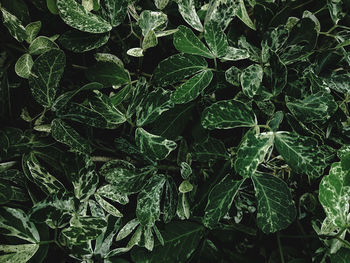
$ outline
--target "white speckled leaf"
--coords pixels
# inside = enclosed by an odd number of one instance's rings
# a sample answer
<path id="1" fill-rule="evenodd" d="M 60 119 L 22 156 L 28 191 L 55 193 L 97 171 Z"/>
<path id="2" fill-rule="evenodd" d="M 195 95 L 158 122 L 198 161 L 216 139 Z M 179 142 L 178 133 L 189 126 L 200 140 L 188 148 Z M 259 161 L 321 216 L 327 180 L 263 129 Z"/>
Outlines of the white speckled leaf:
<path id="1" fill-rule="evenodd" d="M 137 145 L 141 151 L 142 152 L 147 155 L 151 158 L 157 160 L 161 160 L 166 158 L 177 146 L 177 145 L 174 141 L 168 140 L 160 136 L 154 135 L 150 133 L 149 133 L 142 128 L 137 128 L 135 132 L 135 140 Z"/>
<path id="2" fill-rule="evenodd" d="M 103 209 L 109 214 L 115 217 L 123 217 L 123 214 L 114 206 L 109 202 L 102 198 L 99 194 L 95 193 L 94 196 L 96 200 Z"/>
<path id="3" fill-rule="evenodd" d="M 193 0 L 176 0 L 176 2 L 178 5 L 179 12 L 185 21 L 192 27 L 198 31 L 202 32 L 204 30 L 201 22 L 195 9 L 195 5 Z"/>
<path id="4" fill-rule="evenodd" d="M 165 8 L 169 2 L 169 0 L 154 0 L 155 4 L 158 9 L 160 9 L 160 10 Z"/>
<path id="5" fill-rule="evenodd" d="M 59 15 L 65 23 L 74 28 L 85 32 L 96 33 L 102 33 L 110 31 L 113 27 L 107 21 L 96 15 L 92 13 L 86 11 L 85 8 L 74 0 L 57 0 L 57 6 L 59 11 Z"/>
<path id="6" fill-rule="evenodd" d="M 251 177 L 253 181 L 256 196 L 258 204 L 257 209 L 257 225 L 265 234 L 273 233 L 287 227 L 295 220 L 296 214 L 296 210 L 288 185 L 281 179 L 269 174 L 256 174 Z"/>
<path id="7" fill-rule="evenodd" d="M 59 48 L 58 45 L 49 38 L 44 36 L 40 36 L 35 39 L 32 42 L 29 47 L 29 53 L 32 55 L 39 55 L 44 53 L 52 49 L 57 49 Z"/>
<path id="8" fill-rule="evenodd" d="M 238 68 L 234 66 L 231 67 L 225 71 L 225 77 L 226 81 L 235 86 L 239 86 L 240 84 L 240 75 L 242 71 Z"/>
<path id="9" fill-rule="evenodd" d="M 252 130 L 248 131 L 241 142 L 236 155 L 235 166 L 235 171 L 239 174 L 244 178 L 253 176 L 257 170 L 259 164 L 264 161 L 265 156 L 270 148 L 273 144 L 274 137 L 272 132 L 256 134 L 254 129 L 250 129 Z"/>
<path id="10" fill-rule="evenodd" d="M 32 73 L 29 78 L 29 83 L 31 90 L 32 94 L 36 101 L 42 105 L 50 108 L 56 96 L 58 84 L 63 74 L 66 61 L 65 55 L 63 51 L 58 49 L 52 49 L 41 55 L 35 60 L 32 69 Z"/>
<path id="11" fill-rule="evenodd" d="M 153 30 L 149 30 L 146 34 L 143 40 L 142 45 L 142 49 L 145 50 L 152 47 L 156 46 L 158 44 L 158 40 L 156 35 L 154 31 Z"/>
<path id="12" fill-rule="evenodd" d="M 243 93 L 250 98 L 251 98 L 255 95 L 256 95 L 261 85 L 261 84 L 263 77 L 263 70 L 261 66 L 257 64 L 254 64 L 244 69 L 240 77 L 240 81 L 242 88 Z"/>
<path id="13" fill-rule="evenodd" d="M 41 21 L 34 21 L 36 22 L 29 23 L 25 28 L 27 35 L 26 42 L 29 44 L 35 39 L 40 30 L 42 25 Z"/>
<path id="14" fill-rule="evenodd" d="M 205 24 L 205 29 L 204 34 L 205 40 L 215 57 L 222 57 L 226 55 L 228 51 L 228 43 L 227 38 L 225 34 L 222 30 L 218 23 L 214 21 L 207 21 L 209 22 Z"/>
<path id="15" fill-rule="evenodd" d="M 119 25 L 124 21 L 127 14 L 127 10 L 128 2 L 127 0 L 103 0 L 105 1 L 101 1 L 101 6 L 103 18 L 109 22 L 113 27 L 115 27 Z"/>
<path id="16" fill-rule="evenodd" d="M 213 75 L 212 71 L 208 70 L 204 70 L 194 76 L 176 89 L 171 96 L 171 100 L 176 104 L 179 104 L 186 103 L 193 100 L 197 98 L 200 93 L 209 85 L 213 77 Z"/>
<path id="17" fill-rule="evenodd" d="M 174 45 L 177 50 L 184 53 L 203 56 L 208 58 L 212 58 L 214 57 L 212 53 L 210 51 L 200 40 L 193 32 L 192 30 L 187 27 L 181 25 L 178 27 L 178 31 L 174 32 L 173 43 Z"/>
<path id="18" fill-rule="evenodd" d="M 96 192 L 99 195 L 105 198 L 112 200 L 113 202 L 117 202 L 124 205 L 128 203 L 129 201 L 128 195 L 125 193 L 121 193 L 119 192 L 117 187 L 111 184 L 107 184 L 99 188 Z"/>
<path id="19" fill-rule="evenodd" d="M 1 8 L 2 16 L 3 20 L 3 24 L 6 26 L 9 31 L 9 32 L 17 41 L 22 42 L 27 38 L 27 34 L 26 30 L 19 19 L 14 15 L 9 12 L 3 8 Z"/>
<path id="20" fill-rule="evenodd" d="M 123 239 L 128 236 L 128 235 L 132 233 L 132 232 L 140 223 L 138 219 L 136 218 L 131 220 L 121 228 L 116 238 L 116 241 L 119 241 Z"/>
<path id="21" fill-rule="evenodd" d="M 162 12 L 157 12 L 148 10 L 144 10 L 140 15 L 140 17 L 138 23 L 142 31 L 143 36 L 145 36 L 149 30 L 152 30 L 157 31 L 161 28 L 166 24 L 168 20 L 167 15 Z"/>
<path id="22" fill-rule="evenodd" d="M 215 103 L 208 107 L 203 110 L 201 123 L 203 127 L 210 130 L 215 129 L 229 129 L 237 127 L 251 127 L 255 125 L 255 116 L 252 110 L 248 108 L 245 104 L 239 101 L 235 100 L 224 100 Z"/>
<path id="23" fill-rule="evenodd" d="M 246 59 L 250 57 L 249 53 L 246 50 L 233 47 L 231 47 L 229 46 L 225 55 L 222 59 L 224 60 L 235 61 Z"/>
<path id="24" fill-rule="evenodd" d="M 239 19 L 245 24 L 249 27 L 254 30 L 256 30 L 256 28 L 254 24 L 248 14 L 244 3 L 244 0 L 239 0 L 239 7 L 236 14 Z"/>
<path id="25" fill-rule="evenodd" d="M 39 248 L 40 244 L 29 244 L 9 245 L 1 245 L 0 243 L 0 251 L 5 254 L 0 256 L 0 262 L 5 263 L 15 263 L 13 262 L 20 263 L 25 263 L 31 259 L 29 258 L 32 258 Z"/>
<path id="26" fill-rule="evenodd" d="M 127 49 L 127 53 L 129 56 L 138 57 L 142 57 L 143 55 L 144 50 L 141 48 L 132 48 L 128 50 Z"/>
<path id="27" fill-rule="evenodd" d="M 347 219 L 349 212 L 350 188 L 350 172 L 343 170 L 340 162 L 336 162 L 338 163 L 333 163 L 329 172 L 329 175 L 323 177 L 319 189 L 319 199 L 325 211 L 327 216 L 332 223 L 340 228 L 346 227 L 348 223 L 347 224 Z"/>
<path id="28" fill-rule="evenodd" d="M 18 76 L 28 79 L 31 73 L 31 69 L 34 63 L 31 55 L 27 53 L 25 54 L 23 54 L 17 61 L 15 65 L 15 71 Z"/>
<path id="29" fill-rule="evenodd" d="M 236 15 L 237 11 L 239 7 L 239 0 L 212 0 L 214 1 L 210 1 L 209 7 L 205 18 L 205 22 L 204 25 L 210 21 L 214 21 L 218 23 L 222 30 L 225 30 L 229 24 Z"/>

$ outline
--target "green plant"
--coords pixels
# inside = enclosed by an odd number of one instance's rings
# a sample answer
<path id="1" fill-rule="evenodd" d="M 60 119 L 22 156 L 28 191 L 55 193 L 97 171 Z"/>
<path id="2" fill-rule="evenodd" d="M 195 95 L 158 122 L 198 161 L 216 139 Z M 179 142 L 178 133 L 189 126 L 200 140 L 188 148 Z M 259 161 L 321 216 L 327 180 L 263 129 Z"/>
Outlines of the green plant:
<path id="1" fill-rule="evenodd" d="M 350 224 L 350 116 L 349 112 L 350 92 L 350 2 L 338 0 L 173 0 L 1 0 L 2 26 L 0 62 L 0 115 L 2 127 L 0 131 L 0 262 L 175 262 L 333 262 L 350 262 L 350 243 L 348 235 Z"/>

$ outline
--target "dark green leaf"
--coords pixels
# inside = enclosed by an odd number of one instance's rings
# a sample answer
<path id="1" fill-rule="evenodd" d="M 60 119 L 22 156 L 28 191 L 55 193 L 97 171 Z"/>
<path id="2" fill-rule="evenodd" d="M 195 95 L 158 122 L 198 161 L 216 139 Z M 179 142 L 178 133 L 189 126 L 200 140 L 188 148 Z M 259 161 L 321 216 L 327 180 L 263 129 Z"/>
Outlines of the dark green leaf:
<path id="1" fill-rule="evenodd" d="M 21 22 L 17 17 L 6 10 L 7 9 L 1 8 L 2 15 L 3 19 L 3 23 L 7 28 L 12 36 L 17 40 L 20 42 L 23 42 L 27 37 L 27 33 L 24 27 Z"/>
<path id="2" fill-rule="evenodd" d="M 179 12 L 185 21 L 191 26 L 195 29 L 201 32 L 203 31 L 203 26 L 197 13 L 195 9 L 195 4 L 193 0 L 176 0 L 177 5 L 178 3 L 178 8 Z"/>

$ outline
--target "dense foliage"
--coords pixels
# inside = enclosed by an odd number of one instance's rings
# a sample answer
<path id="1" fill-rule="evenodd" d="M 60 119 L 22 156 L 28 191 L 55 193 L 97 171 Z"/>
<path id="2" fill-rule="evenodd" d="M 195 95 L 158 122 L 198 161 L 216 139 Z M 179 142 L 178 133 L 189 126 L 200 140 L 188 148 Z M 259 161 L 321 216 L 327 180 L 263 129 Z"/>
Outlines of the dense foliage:
<path id="1" fill-rule="evenodd" d="M 41 0 L 1 0 L 0 107 L 0 262 L 16 263 L 65 262 L 143 263 L 282 262 L 296 263 L 319 262 L 350 263 L 350 113 L 350 0 L 342 0 Z"/>

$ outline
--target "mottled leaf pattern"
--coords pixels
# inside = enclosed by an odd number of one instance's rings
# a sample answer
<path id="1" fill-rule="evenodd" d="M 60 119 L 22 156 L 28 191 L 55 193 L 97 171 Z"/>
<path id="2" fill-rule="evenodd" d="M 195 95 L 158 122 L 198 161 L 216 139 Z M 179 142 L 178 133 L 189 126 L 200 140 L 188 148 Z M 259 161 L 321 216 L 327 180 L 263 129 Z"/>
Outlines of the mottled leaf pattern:
<path id="1" fill-rule="evenodd" d="M 195 5 L 193 0 L 176 0 L 177 5 L 178 3 L 178 8 L 179 12 L 185 21 L 191 26 L 195 29 L 201 32 L 203 31 L 203 26 L 199 18 L 195 9 Z"/>
<path id="2" fill-rule="evenodd" d="M 254 64 L 244 69 L 240 77 L 240 81 L 242 88 L 243 93 L 249 97 L 251 98 L 255 95 L 256 95 L 260 87 L 263 77 L 263 70 L 261 66 L 257 64 Z"/>
<path id="3" fill-rule="evenodd" d="M 218 23 L 214 21 L 209 21 L 209 22 L 205 24 L 205 28 L 204 35 L 206 42 L 208 45 L 210 49 L 215 56 L 216 57 L 224 57 L 228 52 L 228 42 L 225 34 L 222 30 Z"/>
<path id="4" fill-rule="evenodd" d="M 205 18 L 205 24 L 211 21 L 217 22 L 224 31 L 235 16 L 239 7 L 239 0 L 217 0 L 215 1 L 210 1 L 209 7 Z"/>
<path id="5" fill-rule="evenodd" d="M 17 61 L 15 65 L 15 71 L 18 76 L 28 79 L 31 73 L 31 69 L 34 63 L 31 55 L 26 53 L 27 54 L 22 55 Z"/>
<path id="6" fill-rule="evenodd" d="M 57 44 L 49 38 L 44 36 L 39 36 L 32 41 L 29 47 L 29 53 L 32 55 L 39 55 L 44 53 L 52 49 L 57 49 L 59 48 Z"/>
<path id="7" fill-rule="evenodd" d="M 10 33 L 14 38 L 20 42 L 22 42 L 27 38 L 27 34 L 26 30 L 19 19 L 14 15 L 7 11 L 6 9 L 2 8 L 1 9 L 3 21 L 3 24 L 6 26 Z"/>

